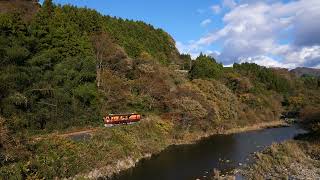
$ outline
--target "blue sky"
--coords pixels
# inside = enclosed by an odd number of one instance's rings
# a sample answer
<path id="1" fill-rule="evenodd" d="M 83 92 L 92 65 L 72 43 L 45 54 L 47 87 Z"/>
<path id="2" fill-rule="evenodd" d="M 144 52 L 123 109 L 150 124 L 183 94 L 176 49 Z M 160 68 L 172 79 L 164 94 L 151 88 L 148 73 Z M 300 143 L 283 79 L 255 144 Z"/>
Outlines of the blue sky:
<path id="1" fill-rule="evenodd" d="M 209 54 L 213 56 L 225 65 L 233 64 L 235 62 L 252 62 L 267 66 L 275 66 L 289 68 L 293 68 L 299 66 L 304 66 L 320 68 L 320 38 L 318 34 L 320 31 L 320 0 L 203 0 L 199 1 L 173 0 L 152 1 L 146 0 L 53 0 L 57 4 L 68 4 L 95 9 L 103 14 L 136 20 L 141 20 L 163 29 L 172 35 L 176 41 L 178 50 L 183 53 L 188 53 L 195 57 L 201 52 Z"/>

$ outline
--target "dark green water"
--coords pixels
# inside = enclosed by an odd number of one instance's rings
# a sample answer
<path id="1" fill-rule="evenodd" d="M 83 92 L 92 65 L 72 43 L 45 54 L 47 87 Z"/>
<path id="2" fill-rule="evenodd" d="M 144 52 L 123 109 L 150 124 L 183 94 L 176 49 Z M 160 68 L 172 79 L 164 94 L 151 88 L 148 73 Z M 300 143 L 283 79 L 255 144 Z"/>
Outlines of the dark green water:
<path id="1" fill-rule="evenodd" d="M 252 153 L 262 150 L 273 143 L 278 142 L 282 142 L 286 140 L 292 139 L 299 134 L 305 133 L 305 131 L 296 126 L 288 127 L 274 128 L 230 135 L 216 135 L 203 140 L 196 144 L 188 145 L 171 146 L 164 151 L 157 155 L 152 156 L 151 158 L 142 160 L 133 168 L 125 171 L 113 178 L 113 180 L 186 180 L 205 179 L 214 168 L 221 170 L 223 172 L 227 172 L 240 167 L 251 162 Z"/>

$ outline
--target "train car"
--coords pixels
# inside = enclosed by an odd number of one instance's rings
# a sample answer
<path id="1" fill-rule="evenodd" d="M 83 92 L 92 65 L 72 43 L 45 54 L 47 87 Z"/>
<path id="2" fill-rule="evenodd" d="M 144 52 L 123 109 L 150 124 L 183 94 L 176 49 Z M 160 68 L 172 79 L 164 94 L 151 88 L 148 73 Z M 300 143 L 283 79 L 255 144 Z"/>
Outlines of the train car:
<path id="1" fill-rule="evenodd" d="M 140 121 L 141 120 L 141 116 L 140 114 L 132 113 L 130 114 L 110 114 L 106 116 L 103 118 L 105 127 L 111 127 L 115 125 L 123 124 L 127 125 L 128 124 L 132 124 Z"/>

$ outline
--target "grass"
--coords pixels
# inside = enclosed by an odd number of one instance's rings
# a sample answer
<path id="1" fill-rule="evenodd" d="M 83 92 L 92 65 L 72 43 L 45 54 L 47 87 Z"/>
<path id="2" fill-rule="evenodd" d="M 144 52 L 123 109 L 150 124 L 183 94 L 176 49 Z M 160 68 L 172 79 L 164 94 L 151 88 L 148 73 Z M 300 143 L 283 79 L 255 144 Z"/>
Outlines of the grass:
<path id="1" fill-rule="evenodd" d="M 288 124 L 283 121 L 272 121 L 268 122 L 263 122 L 254 124 L 249 126 L 245 126 L 236 128 L 234 128 L 227 130 L 221 134 L 232 134 L 237 133 L 250 131 L 262 129 L 267 128 L 277 127 L 284 126 L 288 126 Z"/>
<path id="2" fill-rule="evenodd" d="M 286 179 L 294 177 L 297 179 L 301 179 L 298 177 L 302 177 L 314 179 L 320 175 L 319 167 L 320 163 L 319 158 L 316 158 L 311 154 L 315 154 L 319 157 L 320 151 L 320 141 L 311 141 L 291 140 L 284 143 L 278 144 L 274 144 L 268 148 L 264 151 L 256 154 L 256 163 L 246 168 L 243 173 L 247 179 Z"/>

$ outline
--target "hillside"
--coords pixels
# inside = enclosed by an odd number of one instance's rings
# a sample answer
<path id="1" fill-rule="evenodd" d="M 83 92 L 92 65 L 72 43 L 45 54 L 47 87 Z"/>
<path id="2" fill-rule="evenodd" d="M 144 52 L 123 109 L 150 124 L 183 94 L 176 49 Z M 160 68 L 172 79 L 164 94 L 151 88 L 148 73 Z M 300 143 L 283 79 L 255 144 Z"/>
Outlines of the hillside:
<path id="1" fill-rule="evenodd" d="M 1 0 L 0 3 L 0 13 L 16 13 L 21 14 L 22 18 L 26 21 L 29 21 L 39 9 L 40 7 L 37 0 Z"/>
<path id="2" fill-rule="evenodd" d="M 96 168 L 109 165 L 126 158 L 140 158 L 148 154 L 156 153 L 171 144 L 190 142 L 204 136 L 236 128 L 279 120 L 282 113 L 293 112 L 297 114 L 310 106 L 317 107 L 320 103 L 319 90 L 320 86 L 319 79 L 304 77 L 296 77 L 287 70 L 276 70 L 250 63 L 236 64 L 230 68 L 225 68 L 212 57 L 201 54 L 196 60 L 192 61 L 190 55 L 180 55 L 171 36 L 164 31 L 142 22 L 104 16 L 93 10 L 85 8 L 79 8 L 67 5 L 63 6 L 52 4 L 51 0 L 46 0 L 41 7 L 25 19 L 24 14 L 9 10 L 0 11 L 0 126 L 1 131 L 0 148 L 0 177 L 31 178 L 45 178 L 50 179 L 76 176 L 80 173 L 87 173 Z M 143 115 L 143 122 L 133 126 L 121 126 L 110 129 L 102 129 L 102 118 L 106 113 L 138 112 Z M 73 141 L 64 137 L 47 135 L 53 132 L 58 133 L 67 130 L 93 127 L 98 130 L 87 143 Z M 34 7 L 34 1 L 21 1 L 5 1 L 7 7 L 18 5 L 19 12 L 23 12 L 19 5 Z M 180 73 L 179 69 L 191 69 L 188 74 Z M 38 134 L 47 137 L 36 141 Z"/>
<path id="3" fill-rule="evenodd" d="M 298 76 L 300 77 L 305 75 L 309 76 L 307 75 L 311 76 L 320 77 L 320 69 L 316 69 L 303 67 L 298 67 L 300 68 L 296 68 L 290 71 L 292 72 Z"/>
<path id="4" fill-rule="evenodd" d="M 101 115 L 107 112 L 125 112 L 130 107 L 124 107 L 120 109 L 109 107 L 105 110 L 101 110 L 105 103 L 102 99 L 104 92 L 100 86 L 104 73 L 112 75 L 117 78 L 107 78 L 108 81 L 115 81 L 118 95 L 111 95 L 115 99 L 108 98 L 108 103 L 116 105 L 118 100 L 125 103 L 131 99 L 129 89 L 125 88 L 134 74 L 134 68 L 141 58 L 153 63 L 159 63 L 165 65 L 178 62 L 179 54 L 171 37 L 162 30 L 156 29 L 145 23 L 119 19 L 101 15 L 95 11 L 83 8 L 78 8 L 70 6 L 58 6 L 45 2 L 39 13 L 35 14 L 31 21 L 23 20 L 23 16 L 10 11 L 5 11 L 1 15 L 1 58 L 2 62 L 1 71 L 1 95 L 1 101 L 2 113 L 7 117 L 18 115 L 23 121 L 23 126 L 34 129 L 57 129 L 69 127 L 72 123 L 80 126 L 100 122 Z M 15 6 L 22 4 L 25 8 L 34 6 L 34 1 L 11 1 L 4 4 Z M 90 115 L 91 120 L 85 123 Z M 121 90 L 124 93 L 121 98 Z M 100 89 L 96 88 L 97 83 Z"/>
<path id="5" fill-rule="evenodd" d="M 129 56 L 133 58 L 137 58 L 143 55 L 149 54 L 163 64 L 168 64 L 173 63 L 182 65 L 182 62 L 179 58 L 179 53 L 175 46 L 175 42 L 171 36 L 162 29 L 155 29 L 153 26 L 140 21 L 137 22 L 128 20 L 124 20 L 120 18 L 114 18 L 106 15 L 103 19 L 104 29 L 110 34 L 117 44 L 124 48 L 126 52 Z"/>

